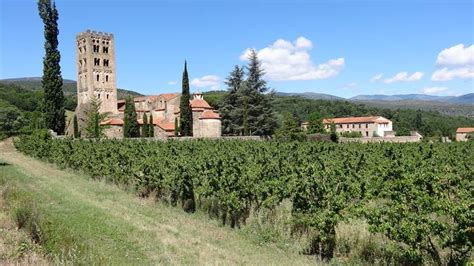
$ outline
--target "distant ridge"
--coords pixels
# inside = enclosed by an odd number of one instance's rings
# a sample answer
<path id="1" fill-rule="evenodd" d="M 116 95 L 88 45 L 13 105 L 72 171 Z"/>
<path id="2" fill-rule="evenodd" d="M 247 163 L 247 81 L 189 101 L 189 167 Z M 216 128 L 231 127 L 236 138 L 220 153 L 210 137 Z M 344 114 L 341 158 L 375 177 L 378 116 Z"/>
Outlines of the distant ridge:
<path id="1" fill-rule="evenodd" d="M 41 89 L 41 83 L 42 77 L 23 77 L 25 78 L 20 78 L 0 79 L 0 83 L 5 84 L 12 84 L 27 90 L 37 90 Z M 76 81 L 68 79 L 63 79 L 63 90 L 66 95 L 75 95 L 77 88 Z M 118 95 L 117 95 L 119 99 L 129 96 L 135 97 L 136 96 L 143 96 L 142 94 L 134 91 L 122 89 L 117 88 L 117 91 Z"/>
<path id="2" fill-rule="evenodd" d="M 437 96 L 421 94 L 410 94 L 388 95 L 359 95 L 351 98 L 348 100 L 355 101 L 421 101 L 442 102 L 447 103 L 470 104 L 474 104 L 474 93 L 469 93 L 471 94 L 467 94 L 459 96 Z"/>
<path id="3" fill-rule="evenodd" d="M 305 93 L 293 93 L 277 92 L 276 95 L 279 96 L 297 96 L 309 99 L 336 100 L 361 101 L 359 102 L 378 102 L 382 101 L 401 102 L 417 102 L 421 101 L 432 102 L 458 104 L 474 104 L 474 93 L 471 93 L 459 96 L 439 96 L 420 94 L 410 94 L 388 95 L 384 95 L 380 94 L 376 95 L 359 95 L 349 98 L 345 98 L 323 93 L 303 92 Z"/>
<path id="4" fill-rule="evenodd" d="M 298 96 L 303 97 L 309 99 L 313 99 L 313 100 L 317 99 L 326 100 L 347 100 L 344 98 L 328 94 L 320 93 L 307 92 L 301 93 L 293 93 L 277 92 L 276 95 L 279 96 Z"/>

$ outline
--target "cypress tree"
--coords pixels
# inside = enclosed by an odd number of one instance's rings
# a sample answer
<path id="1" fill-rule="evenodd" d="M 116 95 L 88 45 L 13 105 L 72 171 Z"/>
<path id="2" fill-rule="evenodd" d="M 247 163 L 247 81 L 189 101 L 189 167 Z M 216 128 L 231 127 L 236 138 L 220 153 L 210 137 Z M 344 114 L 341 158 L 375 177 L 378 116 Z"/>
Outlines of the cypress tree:
<path id="1" fill-rule="evenodd" d="M 189 81 L 187 69 L 187 63 L 185 60 L 182 82 L 182 93 L 180 103 L 180 132 L 181 136 L 192 136 L 192 128 L 193 124 L 192 119 L 192 110 L 190 104 L 190 96 Z"/>
<path id="2" fill-rule="evenodd" d="M 174 136 L 177 137 L 179 136 L 180 128 L 179 129 L 178 119 L 179 118 L 175 117 L 175 122 L 174 126 L 175 124 L 174 131 Z"/>
<path id="3" fill-rule="evenodd" d="M 142 137 L 148 137 L 148 121 L 146 113 L 143 113 L 143 117 L 142 121 L 143 119 L 142 132 Z"/>
<path id="4" fill-rule="evenodd" d="M 75 138 L 79 138 L 80 136 L 79 131 L 77 118 L 76 114 L 74 114 L 73 121 L 73 137 Z"/>
<path id="5" fill-rule="evenodd" d="M 65 99 L 62 89 L 63 81 L 59 64 L 60 60 L 60 53 L 58 49 L 58 12 L 55 3 L 51 3 L 51 0 L 38 0 L 38 6 L 39 14 L 44 24 L 44 32 L 45 42 L 44 46 L 45 50 L 45 56 L 43 59 L 43 67 L 42 88 L 44 92 L 43 107 L 44 116 L 46 127 L 53 130 L 58 134 L 63 134 L 65 127 L 65 109 L 64 105 Z"/>
<path id="6" fill-rule="evenodd" d="M 148 137 L 154 137 L 154 121 L 152 113 L 150 113 L 150 117 L 148 125 Z"/>
<path id="7" fill-rule="evenodd" d="M 139 125 L 137 119 L 137 114 L 135 110 L 135 106 L 132 98 L 131 97 L 127 97 L 125 105 L 124 116 L 124 124 L 123 129 L 124 137 L 127 138 L 135 138 L 140 136 L 139 127 Z"/>

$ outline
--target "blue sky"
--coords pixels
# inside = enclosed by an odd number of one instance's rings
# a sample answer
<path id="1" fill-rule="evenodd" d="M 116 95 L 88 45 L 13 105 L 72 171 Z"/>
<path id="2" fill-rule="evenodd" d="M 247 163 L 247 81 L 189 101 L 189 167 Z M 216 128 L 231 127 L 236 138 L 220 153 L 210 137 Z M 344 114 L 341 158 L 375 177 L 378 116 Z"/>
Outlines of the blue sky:
<path id="1" fill-rule="evenodd" d="M 117 71 L 117 86 L 148 94 L 180 91 L 183 63 L 187 58 L 192 90 L 225 89 L 223 82 L 233 66 L 245 64 L 245 53 L 248 48 L 256 48 L 261 59 L 271 88 L 285 92 L 317 92 L 349 97 L 361 94 L 386 94 L 427 93 L 435 95 L 457 95 L 474 92 L 474 0 L 451 0 L 329 1 L 247 1 L 212 1 L 90 0 L 56 0 L 59 14 L 61 65 L 64 78 L 76 80 L 75 41 L 76 34 L 87 29 L 115 33 Z M 0 78 L 42 76 L 43 38 L 43 25 L 37 13 L 36 0 L 0 0 Z"/>

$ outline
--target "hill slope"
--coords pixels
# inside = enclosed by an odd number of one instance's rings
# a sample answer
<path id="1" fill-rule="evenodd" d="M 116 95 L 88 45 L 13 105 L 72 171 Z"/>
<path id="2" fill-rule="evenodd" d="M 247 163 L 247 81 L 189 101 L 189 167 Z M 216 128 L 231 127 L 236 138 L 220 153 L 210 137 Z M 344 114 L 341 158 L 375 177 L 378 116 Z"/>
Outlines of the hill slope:
<path id="1" fill-rule="evenodd" d="M 4 79 L 0 80 L 0 84 L 12 84 L 28 90 L 36 91 L 41 89 L 41 77 L 27 77 L 25 78 Z M 63 79 L 63 90 L 66 96 L 71 95 L 76 95 L 77 89 L 76 81 L 67 79 Z M 119 99 L 129 96 L 135 97 L 136 96 L 144 96 L 137 92 L 129 90 L 119 88 L 117 91 L 118 95 L 117 95 Z"/>
<path id="2" fill-rule="evenodd" d="M 238 264 L 267 265 L 302 265 L 311 263 L 310 257 L 286 252 L 270 244 L 260 244 L 249 236 L 227 227 L 220 227 L 217 221 L 211 221 L 203 213 L 187 214 L 181 210 L 148 200 L 141 199 L 105 182 L 93 181 L 84 176 L 58 169 L 50 165 L 28 157 L 15 150 L 11 142 L 0 142 L 0 159 L 10 164 L 0 166 L 0 188 L 9 189 L 11 197 L 7 196 L 6 203 L 11 208 L 20 208 L 38 211 L 36 221 L 42 229 L 41 239 L 55 258 L 66 260 L 67 264 L 155 265 L 168 264 L 174 265 L 203 264 L 233 265 Z"/>

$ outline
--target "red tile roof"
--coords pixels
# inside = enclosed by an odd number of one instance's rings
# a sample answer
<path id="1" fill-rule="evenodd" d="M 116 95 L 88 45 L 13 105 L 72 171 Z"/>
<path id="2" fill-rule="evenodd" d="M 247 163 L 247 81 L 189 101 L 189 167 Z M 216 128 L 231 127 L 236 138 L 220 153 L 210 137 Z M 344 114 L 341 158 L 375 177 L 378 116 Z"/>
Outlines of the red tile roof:
<path id="1" fill-rule="evenodd" d="M 147 100 L 153 101 L 160 96 L 156 95 L 152 95 L 150 96 L 145 96 L 135 97 L 134 100 L 135 102 L 139 102 Z"/>
<path id="2" fill-rule="evenodd" d="M 218 114 L 211 110 L 205 110 L 199 117 L 199 119 L 220 119 L 222 118 Z"/>
<path id="3" fill-rule="evenodd" d="M 167 94 L 160 94 L 159 96 L 163 97 L 166 101 L 170 100 L 174 98 L 175 98 L 181 94 L 173 93 L 169 93 Z"/>
<path id="4" fill-rule="evenodd" d="M 457 133 L 469 133 L 474 132 L 474 127 L 466 127 L 464 128 L 458 128 L 456 132 Z"/>
<path id="5" fill-rule="evenodd" d="M 100 123 L 100 125 L 118 125 L 120 126 L 124 124 L 123 120 L 121 119 L 115 118 L 111 118 L 113 119 L 109 119 Z"/>
<path id="6" fill-rule="evenodd" d="M 323 119 L 323 123 L 325 124 L 329 124 L 333 123 L 338 124 L 361 123 L 374 123 L 383 124 L 388 123 L 391 121 L 381 116 L 368 116 L 366 117 L 351 117 L 337 118 L 333 118 Z"/>
<path id="7" fill-rule="evenodd" d="M 175 125 L 174 123 L 165 121 L 165 120 L 158 118 L 154 118 L 153 120 L 153 124 L 161 128 L 166 131 L 174 131 Z M 143 120 L 141 119 L 136 120 L 138 121 L 139 125 L 143 125 Z"/>
<path id="8" fill-rule="evenodd" d="M 190 102 L 191 108 L 196 109 L 212 109 L 212 107 L 203 99 L 192 99 Z"/>

